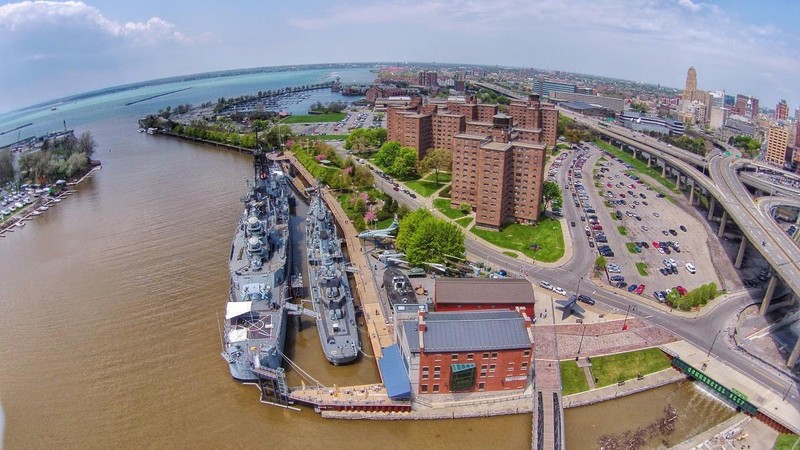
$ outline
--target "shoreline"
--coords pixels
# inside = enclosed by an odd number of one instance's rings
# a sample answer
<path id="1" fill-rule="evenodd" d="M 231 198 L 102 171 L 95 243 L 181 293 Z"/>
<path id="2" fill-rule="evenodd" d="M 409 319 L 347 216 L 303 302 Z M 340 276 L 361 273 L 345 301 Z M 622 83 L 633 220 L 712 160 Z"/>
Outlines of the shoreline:
<path id="1" fill-rule="evenodd" d="M 42 196 L 29 205 L 27 205 L 16 214 L 15 214 L 0 224 L 0 237 L 4 238 L 7 233 L 13 232 L 17 228 L 24 226 L 25 222 L 33 220 L 35 216 L 45 213 L 38 208 L 45 207 L 49 208 L 52 207 L 66 197 L 72 195 L 78 191 L 66 189 L 54 197 Z M 79 179 L 67 183 L 68 187 L 76 186 L 102 168 L 100 164 L 93 167 Z M 39 212 L 39 214 L 34 213 Z"/>

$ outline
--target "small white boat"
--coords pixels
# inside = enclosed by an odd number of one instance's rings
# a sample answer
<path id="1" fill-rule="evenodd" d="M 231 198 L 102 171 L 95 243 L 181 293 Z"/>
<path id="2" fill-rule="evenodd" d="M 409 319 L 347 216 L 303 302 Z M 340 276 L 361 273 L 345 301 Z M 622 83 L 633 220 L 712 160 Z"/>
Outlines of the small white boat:
<path id="1" fill-rule="evenodd" d="M 42 212 L 38 210 L 34 210 L 32 213 L 34 216 L 38 216 L 42 214 Z"/>
<path id="2" fill-rule="evenodd" d="M 42 206 L 37 209 L 42 212 L 49 210 L 48 209 L 50 208 L 47 206 Z"/>
<path id="3" fill-rule="evenodd" d="M 60 203 L 61 201 L 61 199 L 59 198 L 54 198 L 52 201 L 56 203 Z"/>

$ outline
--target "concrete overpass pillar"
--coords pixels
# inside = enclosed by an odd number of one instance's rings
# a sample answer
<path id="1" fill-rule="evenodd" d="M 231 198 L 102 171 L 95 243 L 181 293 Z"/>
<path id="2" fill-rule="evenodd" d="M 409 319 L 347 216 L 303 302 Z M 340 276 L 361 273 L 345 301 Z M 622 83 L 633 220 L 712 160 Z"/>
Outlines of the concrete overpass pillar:
<path id="1" fill-rule="evenodd" d="M 799 356 L 800 358 L 800 338 L 799 338 L 796 343 L 787 361 L 787 367 L 792 368 L 797 362 Z"/>
<path id="2" fill-rule="evenodd" d="M 742 239 L 734 265 L 735 269 L 740 269 L 742 264 L 743 258 L 744 257 L 748 242 L 747 238 L 743 235 Z"/>
<path id="3" fill-rule="evenodd" d="M 709 204 L 709 209 L 707 217 L 707 220 L 712 220 L 714 216 L 714 212 L 716 204 L 716 200 L 714 196 L 709 194 L 710 199 Z"/>
<path id="4" fill-rule="evenodd" d="M 667 164 L 665 160 L 664 163 L 662 167 L 662 178 L 665 178 L 666 176 L 666 170 Z"/>
<path id="5" fill-rule="evenodd" d="M 652 159 L 653 159 L 652 157 L 648 157 L 647 162 L 647 166 L 650 167 L 652 166 Z M 800 219 L 800 215 L 798 215 L 799 220 Z"/>
<path id="6" fill-rule="evenodd" d="M 768 284 L 766 292 L 761 305 L 759 313 L 763 316 L 767 313 L 767 309 L 768 309 L 777 284 L 777 276 L 773 275 Z"/>
<path id="7" fill-rule="evenodd" d="M 676 187 L 679 191 L 681 188 L 681 175 L 682 174 L 678 173 L 676 179 Z"/>
<path id="8" fill-rule="evenodd" d="M 696 185 L 692 184 L 690 189 L 689 202 L 690 206 L 694 204 L 694 198 L 695 186 Z M 688 179 L 687 182 L 688 184 Z"/>
<path id="9" fill-rule="evenodd" d="M 637 151 L 636 147 L 633 147 L 632 150 L 633 152 L 633 154 L 634 160 L 637 156 Z"/>
<path id="10" fill-rule="evenodd" d="M 723 213 L 721 218 L 720 227 L 718 233 L 718 237 L 723 237 L 728 217 L 728 215 L 727 211 L 723 209 Z"/>

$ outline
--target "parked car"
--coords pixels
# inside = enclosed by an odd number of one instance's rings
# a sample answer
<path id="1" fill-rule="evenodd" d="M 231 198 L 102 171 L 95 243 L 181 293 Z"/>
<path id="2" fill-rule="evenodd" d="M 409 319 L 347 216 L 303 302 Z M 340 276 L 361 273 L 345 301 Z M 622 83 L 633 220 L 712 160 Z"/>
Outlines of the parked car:
<path id="1" fill-rule="evenodd" d="M 550 290 L 552 290 L 553 287 L 552 284 L 546 281 L 541 281 L 540 283 L 540 287 Z"/>
<path id="2" fill-rule="evenodd" d="M 590 297 L 586 295 L 581 294 L 579 295 L 578 296 L 578 300 L 585 303 L 590 305 L 594 305 L 595 304 L 595 300 Z"/>
<path id="3" fill-rule="evenodd" d="M 682 286 L 681 287 L 680 285 L 675 287 L 675 290 L 682 296 L 686 295 L 688 291 Z"/>
<path id="4" fill-rule="evenodd" d="M 653 294 L 656 300 L 657 301 L 661 303 L 665 302 L 665 296 L 663 292 L 661 291 L 654 291 L 654 293 Z"/>
<path id="5" fill-rule="evenodd" d="M 680 225 L 680 227 L 678 227 L 682 230 L 680 231 L 686 232 L 687 230 L 687 229 L 684 225 Z"/>
<path id="6" fill-rule="evenodd" d="M 552 291 L 560 295 L 565 296 L 566 296 L 567 293 L 566 292 L 563 288 L 559 287 L 554 287 L 553 286 Z"/>
<path id="7" fill-rule="evenodd" d="M 643 284 L 642 284 L 638 286 L 635 291 L 636 294 L 642 294 L 644 291 L 646 286 Z"/>
<path id="8" fill-rule="evenodd" d="M 610 281 L 616 282 L 620 281 L 624 281 L 624 277 L 620 275 L 614 275 L 610 277 Z"/>
<path id="9" fill-rule="evenodd" d="M 618 288 L 625 288 L 627 285 L 627 283 L 623 281 L 618 281 L 615 286 Z"/>
<path id="10" fill-rule="evenodd" d="M 692 263 L 688 263 L 688 261 L 685 265 L 686 270 L 690 273 L 693 274 L 697 273 L 696 272 L 696 268 Z"/>
<path id="11" fill-rule="evenodd" d="M 627 287 L 628 292 L 634 292 L 638 287 L 638 285 L 634 284 L 632 284 Z"/>

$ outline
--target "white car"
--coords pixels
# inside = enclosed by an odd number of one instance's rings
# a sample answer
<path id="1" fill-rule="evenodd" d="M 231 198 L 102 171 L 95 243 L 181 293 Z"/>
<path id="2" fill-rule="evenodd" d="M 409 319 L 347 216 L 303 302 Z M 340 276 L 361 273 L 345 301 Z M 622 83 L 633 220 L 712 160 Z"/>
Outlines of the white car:
<path id="1" fill-rule="evenodd" d="M 566 291 L 560 287 L 553 287 L 552 290 L 556 293 L 563 296 L 566 296 Z"/>
<path id="2" fill-rule="evenodd" d="M 696 272 L 696 267 L 691 263 L 686 263 L 685 267 L 688 272 L 692 274 L 695 274 Z"/>
<path id="3" fill-rule="evenodd" d="M 554 289 L 553 288 L 553 287 L 549 282 L 545 281 L 541 281 L 540 283 L 540 287 L 550 290 Z"/>

